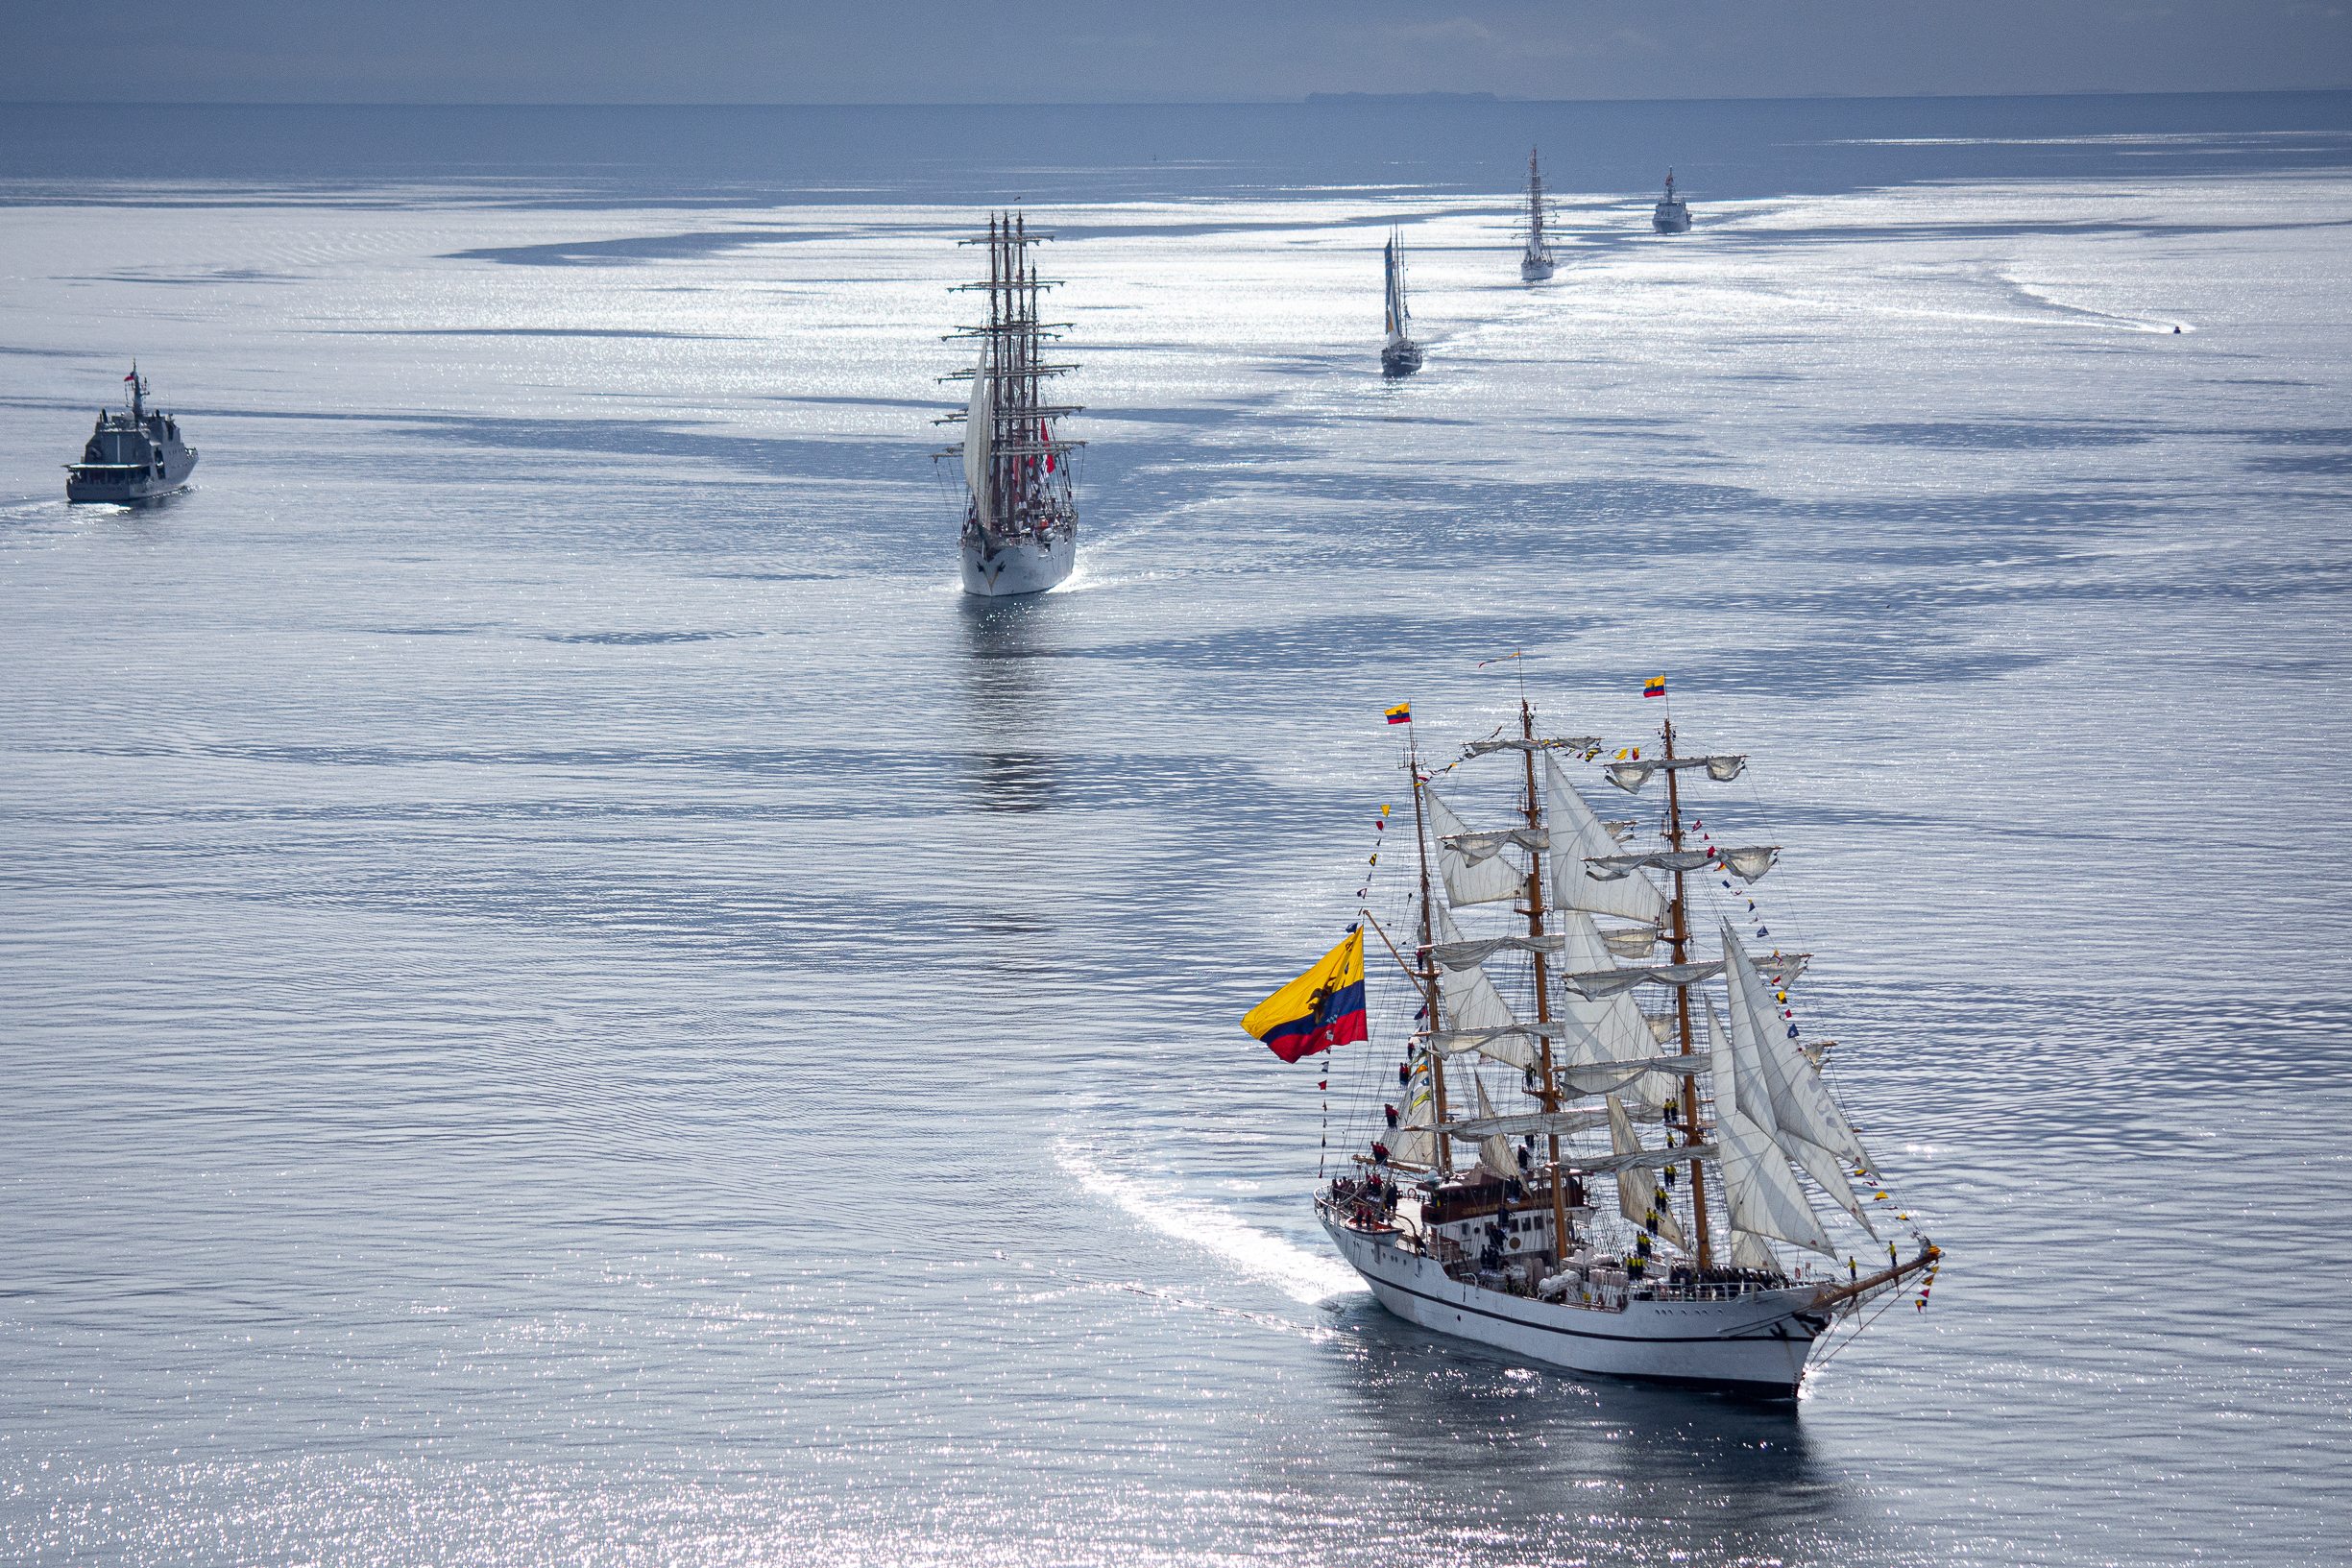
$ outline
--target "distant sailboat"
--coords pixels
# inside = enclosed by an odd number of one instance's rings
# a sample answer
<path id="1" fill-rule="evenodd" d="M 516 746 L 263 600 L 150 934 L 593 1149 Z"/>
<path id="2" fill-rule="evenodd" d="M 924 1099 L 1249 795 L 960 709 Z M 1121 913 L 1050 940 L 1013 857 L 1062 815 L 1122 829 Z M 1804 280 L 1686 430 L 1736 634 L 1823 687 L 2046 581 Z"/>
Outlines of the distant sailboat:
<path id="1" fill-rule="evenodd" d="M 1545 221 L 1545 205 L 1536 149 L 1531 147 L 1528 182 L 1528 207 L 1526 241 L 1519 270 L 1523 281 L 1532 282 L 1549 279 L 1555 272 L 1555 259 L 1549 245 Z"/>
<path id="2" fill-rule="evenodd" d="M 1674 173 L 1670 170 L 1666 180 L 1663 199 L 1654 208 L 1654 229 L 1661 234 L 1687 232 L 1692 226 L 1686 203 L 1675 194 Z"/>
<path id="3" fill-rule="evenodd" d="M 965 424 L 965 440 L 938 455 L 960 457 L 966 493 L 959 548 L 963 591 L 981 596 L 1009 596 L 1045 591 L 1066 579 L 1076 565 L 1077 514 L 1071 459 L 1082 445 L 1055 435 L 1055 422 L 1081 410 L 1046 401 L 1043 383 L 1077 367 L 1043 363 L 1042 342 L 1059 334 L 1038 321 L 1040 294 L 1053 284 L 1037 277 L 1028 247 L 1050 236 L 1027 230 L 1022 214 L 992 215 L 987 235 L 964 244 L 986 245 L 989 276 L 958 289 L 987 293 L 987 320 L 955 334 L 976 345 L 975 367 L 941 379 L 971 381 L 967 409 L 934 422 Z"/>
<path id="4" fill-rule="evenodd" d="M 1410 374 L 1422 367 L 1423 350 L 1409 336 L 1410 313 L 1405 299 L 1399 238 L 1394 229 L 1384 251 L 1386 315 L 1386 338 L 1381 357 L 1384 374 L 1394 377 Z"/>

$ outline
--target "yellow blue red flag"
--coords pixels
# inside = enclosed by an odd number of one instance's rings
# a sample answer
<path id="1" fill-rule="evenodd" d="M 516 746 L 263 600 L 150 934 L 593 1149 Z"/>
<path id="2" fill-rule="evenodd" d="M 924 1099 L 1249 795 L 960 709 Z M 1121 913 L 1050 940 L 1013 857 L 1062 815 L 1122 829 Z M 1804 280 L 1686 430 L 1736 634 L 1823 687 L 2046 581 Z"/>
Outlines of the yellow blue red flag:
<path id="1" fill-rule="evenodd" d="M 1646 680 L 1642 693 L 1643 697 L 1662 697 L 1666 695 L 1666 686 L 1665 677 L 1661 675 Z"/>
<path id="2" fill-rule="evenodd" d="M 1385 710 L 1386 722 L 1392 725 L 1411 723 L 1410 706 L 1408 702 Z"/>
<path id="3" fill-rule="evenodd" d="M 1293 1062 L 1342 1044 L 1369 1039 L 1363 967 L 1363 938 L 1360 929 L 1352 932 L 1313 967 L 1254 1007 L 1241 1022 L 1246 1031 L 1264 1042 L 1282 1061 Z"/>

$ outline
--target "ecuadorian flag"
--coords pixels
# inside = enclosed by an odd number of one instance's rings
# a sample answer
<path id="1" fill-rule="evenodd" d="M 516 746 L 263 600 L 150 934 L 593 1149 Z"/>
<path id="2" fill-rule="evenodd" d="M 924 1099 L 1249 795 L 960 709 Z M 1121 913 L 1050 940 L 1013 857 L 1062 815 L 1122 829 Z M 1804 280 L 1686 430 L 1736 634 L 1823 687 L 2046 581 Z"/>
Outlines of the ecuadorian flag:
<path id="1" fill-rule="evenodd" d="M 1666 695 L 1666 684 L 1664 675 L 1650 678 L 1645 682 L 1642 693 L 1642 697 L 1662 697 Z"/>
<path id="2" fill-rule="evenodd" d="M 1407 724 L 1411 723 L 1410 706 L 1408 702 L 1385 710 L 1385 717 L 1388 724 Z"/>
<path id="3" fill-rule="evenodd" d="M 1293 1062 L 1342 1044 L 1369 1039 L 1363 968 L 1363 937 L 1360 929 L 1352 932 L 1312 968 L 1253 1008 L 1241 1022 L 1246 1031 L 1264 1042 L 1282 1061 Z"/>

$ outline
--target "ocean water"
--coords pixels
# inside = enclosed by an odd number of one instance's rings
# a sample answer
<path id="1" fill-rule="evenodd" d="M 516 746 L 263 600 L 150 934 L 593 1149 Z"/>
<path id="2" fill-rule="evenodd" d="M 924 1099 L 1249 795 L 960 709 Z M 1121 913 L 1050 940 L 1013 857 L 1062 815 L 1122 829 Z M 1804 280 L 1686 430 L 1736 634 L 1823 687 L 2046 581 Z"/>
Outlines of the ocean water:
<path id="1" fill-rule="evenodd" d="M 2344 592 L 2352 583 L 2352 94 L 2225 98 L 994 110 L 156 109 L 0 109 L 0 1558 L 26 1563 L 2337 1563 L 2352 1534 L 2351 989 L 2334 960 L 2351 899 Z M 1392 703 L 1438 757 L 1515 717 L 1522 679 L 1547 728 L 1644 745 L 1668 706 L 1685 742 L 1753 758 L 1697 808 L 1722 837 L 1784 845 L 1758 917 L 1817 957 L 1800 1001 L 1905 1210 L 1950 1255 L 1926 1313 L 1899 1301 L 1782 1411 L 1584 1379 L 1421 1333 L 1384 1315 L 1326 1247 L 1305 1199 L 1392 1046 L 1286 1069 L 1235 1024 L 1353 920 L 1385 804 L 1403 805 Z M 1061 592 L 987 606 L 955 588 L 955 494 L 934 461 L 971 231 L 987 204 L 1021 197 L 1046 228 L 1083 440 L 1081 569 Z M 188 493 L 140 510 L 64 504 L 60 470 L 134 357 L 204 456 Z M 1427 369 L 1402 383 L 1377 375 L 1379 240 L 1402 232 Z M 1556 279 L 1515 280 L 1513 186 L 1540 141 L 1564 229 Z M 1651 236 L 1647 206 L 1669 161 L 1695 206 L 1692 234 Z M 1463 766 L 1448 798 L 1499 823 L 1511 779 Z"/>

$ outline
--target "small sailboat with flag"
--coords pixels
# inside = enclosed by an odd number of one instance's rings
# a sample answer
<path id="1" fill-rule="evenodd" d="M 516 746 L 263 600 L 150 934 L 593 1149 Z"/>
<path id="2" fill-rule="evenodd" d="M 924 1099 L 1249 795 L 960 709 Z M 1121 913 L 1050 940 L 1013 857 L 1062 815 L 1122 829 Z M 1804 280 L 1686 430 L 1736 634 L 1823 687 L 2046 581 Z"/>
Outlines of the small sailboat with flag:
<path id="1" fill-rule="evenodd" d="M 1384 249 L 1385 326 L 1386 334 L 1381 358 L 1384 376 L 1401 376 L 1418 370 L 1423 362 L 1423 350 L 1410 336 L 1411 317 L 1405 295 L 1403 263 L 1398 233 L 1394 229 Z"/>
<path id="2" fill-rule="evenodd" d="M 1055 282 L 1038 277 L 1029 248 L 1054 236 L 1027 229 L 1024 213 L 992 214 L 986 236 L 959 242 L 987 248 L 987 277 L 954 287 L 987 295 L 987 318 L 949 336 L 975 345 L 975 365 L 941 377 L 942 382 L 970 381 L 967 407 L 934 422 L 964 424 L 964 440 L 934 456 L 961 458 L 963 516 L 958 542 L 963 591 L 982 596 L 1008 596 L 1041 592 L 1064 581 L 1075 567 L 1078 522 L 1072 462 L 1085 444 L 1057 437 L 1055 425 L 1081 408 L 1049 402 L 1045 385 L 1077 366 L 1046 363 L 1042 345 L 1067 325 L 1040 322 L 1040 298 Z"/>
<path id="3" fill-rule="evenodd" d="M 1288 1061 L 1350 1045 L 1370 1088 L 1350 1152 L 1315 1193 L 1314 1211 L 1335 1246 L 1390 1312 L 1424 1327 L 1564 1368 L 1754 1397 L 1788 1400 L 1868 1303 L 1915 1287 L 1922 1311 L 1942 1253 L 1913 1225 L 1909 1255 L 1881 1232 L 1909 1223 L 1820 1065 L 1829 1043 L 1806 1043 L 1788 998 L 1813 956 L 1767 945 L 1769 928 L 1751 922 L 1754 884 L 1779 863 L 1780 845 L 1718 846 L 1685 802 L 1691 789 L 1740 778 L 1745 754 L 1686 753 L 1670 719 L 1654 746 L 1625 747 L 1604 763 L 1597 736 L 1542 736 L 1523 694 L 1515 734 L 1471 741 L 1446 771 L 1503 763 L 1516 799 L 1501 824 L 1476 829 L 1440 793 L 1408 737 L 1418 877 L 1384 925 L 1369 898 L 1339 947 L 1248 1015 L 1243 1025 Z M 1594 783 L 1635 795 L 1662 781 L 1651 837 L 1601 815 L 1564 764 L 1600 767 Z M 1377 1035 L 1364 971 L 1367 929 L 1376 940 L 1397 1030 Z M 1412 732 L 1409 705 L 1387 714 Z M 1830 1215 L 1852 1233 L 1833 1241 Z"/>

